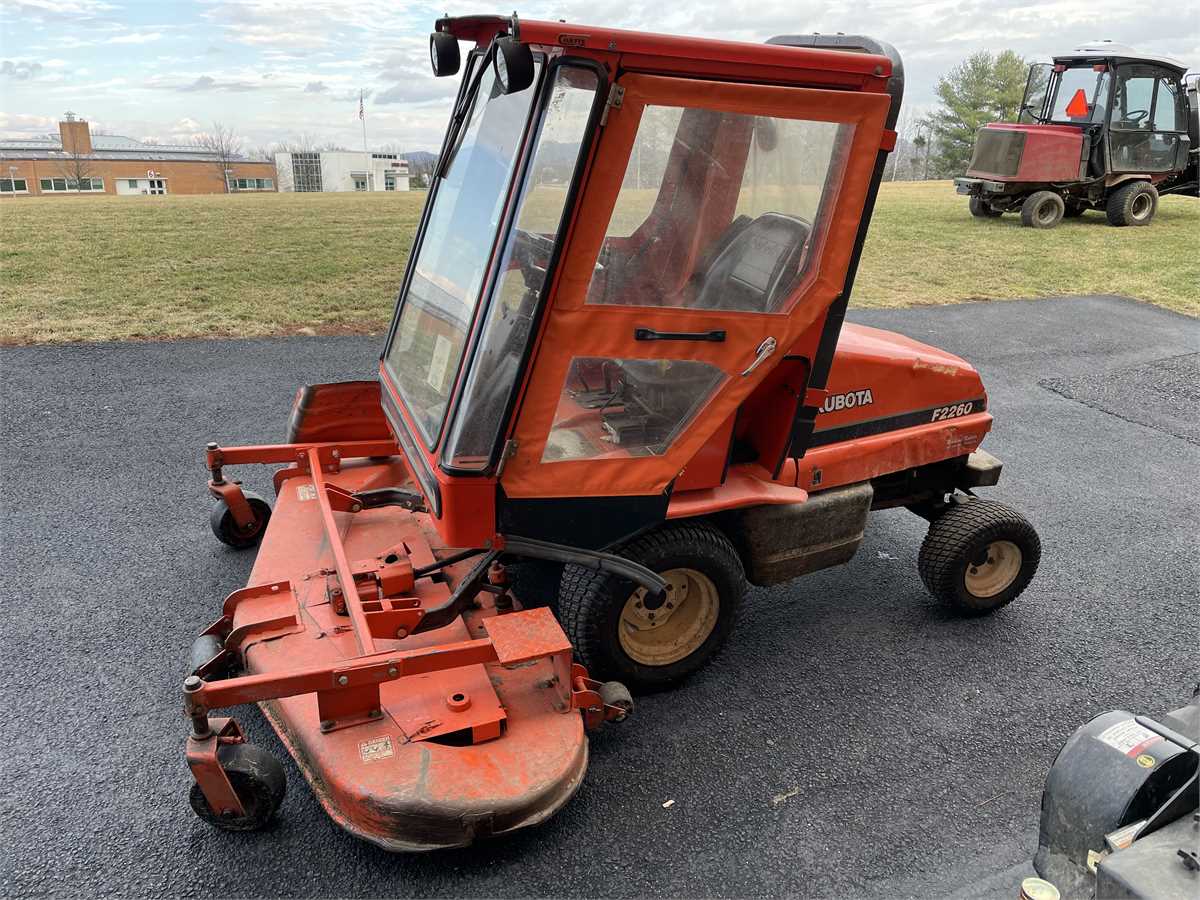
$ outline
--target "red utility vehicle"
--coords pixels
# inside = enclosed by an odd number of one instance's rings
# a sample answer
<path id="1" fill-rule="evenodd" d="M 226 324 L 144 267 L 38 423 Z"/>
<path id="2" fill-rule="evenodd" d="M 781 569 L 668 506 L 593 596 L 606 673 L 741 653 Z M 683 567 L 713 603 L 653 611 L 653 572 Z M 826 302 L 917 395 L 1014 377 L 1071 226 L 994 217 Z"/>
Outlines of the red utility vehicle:
<path id="1" fill-rule="evenodd" d="M 1173 193 L 1198 196 L 1200 147 L 1196 82 L 1185 80 L 1186 65 L 1170 58 L 1146 55 L 1104 40 L 1031 67 L 1017 124 L 992 123 L 979 129 L 966 177 L 954 179 L 958 193 L 968 195 L 972 215 L 992 219 L 1019 209 L 1024 226 L 1052 228 L 1065 217 L 1076 217 L 1091 209 L 1104 210 L 1111 225 L 1146 225 L 1153 219 L 1161 195 Z"/>
<path id="2" fill-rule="evenodd" d="M 283 768 L 215 710 L 257 701 L 329 814 L 347 830 L 395 851 L 455 846 L 538 822 L 558 810 L 579 786 L 589 758 L 585 729 L 624 719 L 634 706 L 629 690 L 670 686 L 709 661 L 730 635 L 747 582 L 766 586 L 851 559 L 872 509 L 905 505 L 931 521 L 919 572 L 932 593 L 966 615 L 987 612 L 1015 599 L 1032 578 L 1041 550 L 1035 530 L 1017 514 L 970 491 L 997 482 L 1001 464 L 978 448 L 992 423 L 979 375 L 960 358 L 897 335 L 842 322 L 902 95 L 901 63 L 890 46 L 861 37 L 785 36 L 759 46 L 500 17 L 442 18 L 430 40 L 436 74 L 464 74 L 375 381 L 309 386 L 298 392 L 285 445 L 207 448 L 215 535 L 234 548 L 262 543 L 247 587 L 233 593 L 195 645 L 183 695 L 193 728 L 187 745 L 196 814 L 222 828 L 247 831 L 267 822 L 284 796 Z M 276 463 L 274 509 L 226 477 L 228 466 Z"/>

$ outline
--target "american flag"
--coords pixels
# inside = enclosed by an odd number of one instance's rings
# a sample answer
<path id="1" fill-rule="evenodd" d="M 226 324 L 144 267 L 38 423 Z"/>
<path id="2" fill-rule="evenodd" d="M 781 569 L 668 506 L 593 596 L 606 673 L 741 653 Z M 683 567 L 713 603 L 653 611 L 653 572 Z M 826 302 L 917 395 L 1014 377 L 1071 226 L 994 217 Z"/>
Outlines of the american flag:
<path id="1" fill-rule="evenodd" d="M 365 122 L 364 95 L 360 89 L 360 102 L 358 112 L 358 117 Z"/>

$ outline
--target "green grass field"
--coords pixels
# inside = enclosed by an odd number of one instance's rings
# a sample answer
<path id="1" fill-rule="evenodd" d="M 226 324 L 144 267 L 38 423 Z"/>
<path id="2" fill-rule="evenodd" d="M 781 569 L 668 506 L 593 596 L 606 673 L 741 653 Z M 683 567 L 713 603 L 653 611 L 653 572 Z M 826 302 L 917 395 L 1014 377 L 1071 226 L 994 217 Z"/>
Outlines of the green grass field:
<path id="1" fill-rule="evenodd" d="M 373 331 L 386 327 L 425 194 L 278 194 L 183 197 L 43 198 L 0 203 L 0 342 L 13 343 Z M 854 305 L 871 307 L 936 304 L 983 298 L 1015 298 L 1084 293 L 1121 293 L 1200 316 L 1200 204 L 1188 198 L 1164 198 L 1156 221 L 1148 228 L 1109 228 L 1096 212 L 1047 231 L 1020 228 L 1018 219 L 974 220 L 948 182 L 884 184 L 855 289 Z"/>

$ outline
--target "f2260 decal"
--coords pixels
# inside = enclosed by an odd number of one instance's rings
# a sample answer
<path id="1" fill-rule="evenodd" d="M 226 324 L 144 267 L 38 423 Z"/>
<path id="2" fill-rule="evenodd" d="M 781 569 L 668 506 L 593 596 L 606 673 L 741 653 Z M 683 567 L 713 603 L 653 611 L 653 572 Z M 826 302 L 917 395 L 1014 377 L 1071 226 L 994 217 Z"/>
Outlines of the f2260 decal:
<path id="1" fill-rule="evenodd" d="M 933 410 L 931 419 L 930 421 L 934 422 L 967 415 L 974 411 L 975 407 L 975 401 L 969 401 L 953 405 L 940 407 Z"/>
<path id="2" fill-rule="evenodd" d="M 936 407 L 920 409 L 878 418 L 869 418 L 843 425 L 826 428 L 816 427 L 807 445 L 811 447 L 824 446 L 838 442 L 946 420 L 954 419 L 987 410 L 986 398 L 980 398 Z M 832 397 L 827 399 L 820 411 L 828 411 Z M 850 392 L 839 396 L 852 396 L 863 392 Z M 867 404 L 859 404 L 856 398 L 855 406 Z"/>

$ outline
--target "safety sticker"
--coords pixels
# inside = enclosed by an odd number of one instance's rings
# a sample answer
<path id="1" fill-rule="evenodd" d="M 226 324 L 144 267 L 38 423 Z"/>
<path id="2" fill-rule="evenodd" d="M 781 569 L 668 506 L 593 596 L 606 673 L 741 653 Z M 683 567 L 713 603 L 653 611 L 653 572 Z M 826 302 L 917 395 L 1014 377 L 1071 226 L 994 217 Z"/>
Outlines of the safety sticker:
<path id="1" fill-rule="evenodd" d="M 1144 768 L 1153 768 L 1156 762 L 1156 758 L 1149 754 L 1141 754 L 1135 759 L 1138 765 Z"/>
<path id="2" fill-rule="evenodd" d="M 1131 758 L 1136 758 L 1148 747 L 1162 739 L 1160 735 L 1141 725 L 1132 718 L 1115 724 L 1106 729 L 1097 736 L 1099 740 Z"/>
<path id="3" fill-rule="evenodd" d="M 316 499 L 316 489 L 314 485 L 310 484 L 300 484 L 297 489 L 297 496 L 300 501 L 310 501 Z"/>
<path id="4" fill-rule="evenodd" d="M 360 742 L 359 750 L 362 761 L 367 762 L 388 758 L 394 756 L 394 751 L 390 735 L 366 741 Z"/>
<path id="5" fill-rule="evenodd" d="M 436 392 L 443 393 L 448 367 L 453 346 L 451 341 L 443 335 L 437 335 L 435 341 L 427 376 L 426 381 Z"/>

